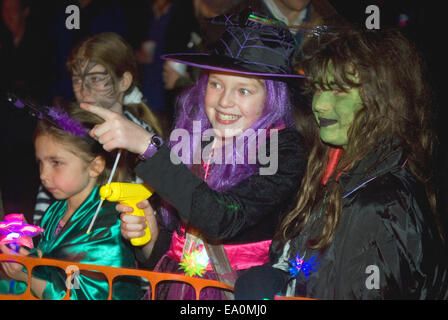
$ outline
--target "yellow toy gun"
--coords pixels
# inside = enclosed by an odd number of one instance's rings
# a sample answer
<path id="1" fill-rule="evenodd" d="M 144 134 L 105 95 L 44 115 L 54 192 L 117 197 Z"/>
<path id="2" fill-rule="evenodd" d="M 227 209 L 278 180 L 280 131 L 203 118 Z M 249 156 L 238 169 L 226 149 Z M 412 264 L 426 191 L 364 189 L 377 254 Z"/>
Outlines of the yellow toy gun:
<path id="1" fill-rule="evenodd" d="M 154 193 L 147 186 L 142 184 L 126 183 L 113 182 L 109 184 L 103 185 L 100 189 L 100 196 L 102 200 L 107 200 L 113 202 L 119 202 L 119 203 L 133 208 L 135 210 L 129 214 L 137 216 L 141 216 L 145 217 L 144 211 L 136 206 L 137 203 L 150 197 Z M 150 241 L 151 237 L 149 227 L 147 221 L 146 223 L 145 235 L 141 237 L 131 239 L 132 245 L 136 246 L 140 246 L 144 245 Z"/>

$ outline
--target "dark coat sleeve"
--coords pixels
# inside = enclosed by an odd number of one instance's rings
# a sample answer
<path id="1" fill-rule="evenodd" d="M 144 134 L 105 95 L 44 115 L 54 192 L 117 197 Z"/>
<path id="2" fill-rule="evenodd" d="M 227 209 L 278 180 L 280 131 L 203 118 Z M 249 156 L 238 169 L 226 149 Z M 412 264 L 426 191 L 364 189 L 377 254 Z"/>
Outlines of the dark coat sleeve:
<path id="1" fill-rule="evenodd" d="M 152 186 L 161 197 L 172 205 L 177 211 L 181 220 L 197 229 L 204 236 L 211 240 L 223 240 L 227 243 L 237 243 L 259 241 L 272 238 L 280 214 L 289 208 L 294 201 L 303 176 L 306 164 L 306 154 L 302 144 L 301 136 L 295 130 L 289 129 L 279 131 L 278 140 L 278 171 L 272 175 L 263 175 L 255 174 L 225 192 L 218 192 L 211 189 L 206 183 L 196 176 L 183 164 L 173 164 L 170 160 L 170 151 L 167 147 L 163 147 L 151 158 L 137 166 L 136 172 L 145 182 Z"/>
<path id="2" fill-rule="evenodd" d="M 335 299 L 448 299 L 447 264 L 447 253 L 438 235 L 430 209 L 424 199 L 424 190 L 405 191 L 416 186 L 411 182 L 407 187 L 392 175 L 388 174 L 372 183 L 358 195 L 351 211 L 353 218 L 350 230 L 345 230 L 344 249 L 346 258 L 339 263 L 339 278 L 336 284 Z M 415 196 L 421 193 L 422 197 Z"/>
<path id="3" fill-rule="evenodd" d="M 273 300 L 275 295 L 281 291 L 286 285 L 288 278 L 288 274 L 267 264 L 266 265 L 256 266 L 251 268 L 244 273 L 236 280 L 234 290 L 235 300 L 262 300 L 266 299 Z"/>

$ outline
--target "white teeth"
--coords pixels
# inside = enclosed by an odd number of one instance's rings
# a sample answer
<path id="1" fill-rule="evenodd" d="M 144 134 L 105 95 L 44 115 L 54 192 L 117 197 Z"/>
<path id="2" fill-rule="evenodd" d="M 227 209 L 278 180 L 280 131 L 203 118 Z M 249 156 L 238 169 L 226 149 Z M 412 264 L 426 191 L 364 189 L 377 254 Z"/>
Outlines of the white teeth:
<path id="1" fill-rule="evenodd" d="M 217 114 L 219 118 L 219 119 L 227 121 L 230 120 L 236 120 L 241 116 L 233 115 L 226 115 L 218 112 Z"/>

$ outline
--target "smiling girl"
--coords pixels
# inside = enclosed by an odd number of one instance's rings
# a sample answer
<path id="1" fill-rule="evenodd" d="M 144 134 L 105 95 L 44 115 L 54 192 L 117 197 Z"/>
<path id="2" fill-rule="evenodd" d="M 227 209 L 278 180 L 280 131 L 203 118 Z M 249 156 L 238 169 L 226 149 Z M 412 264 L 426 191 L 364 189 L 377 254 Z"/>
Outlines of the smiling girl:
<path id="1" fill-rule="evenodd" d="M 294 127 L 288 86 L 284 80 L 298 76 L 292 74 L 290 62 L 295 51 L 295 46 L 288 29 L 269 23 L 259 23 L 256 17 L 251 21 L 248 14 L 216 17 L 213 22 L 225 24 L 226 31 L 213 54 L 173 54 L 164 58 L 198 67 L 205 71 L 195 85 L 179 96 L 175 129 L 182 129 L 192 137 L 198 133 L 202 136 L 208 130 L 214 131 L 213 142 L 190 140 L 188 153 L 204 155 L 200 164 L 190 162 L 175 164 L 171 161 L 172 153 L 170 148 L 177 143 L 175 139 L 161 146 L 160 142 L 116 114 L 94 106 L 82 106 L 104 118 L 105 123 L 94 128 L 91 132 L 106 149 L 124 148 L 140 155 L 143 160 L 136 168 L 136 172 L 164 199 L 163 205 L 157 209 L 159 221 L 159 239 L 155 238 L 142 249 L 145 259 L 163 243 L 167 229 L 172 232 L 170 248 L 160 260 L 155 270 L 162 272 L 184 272 L 188 275 L 216 279 L 232 284 L 236 275 L 249 267 L 267 262 L 269 245 L 280 216 L 290 207 L 304 171 L 306 155 L 301 137 Z M 255 142 L 257 129 L 264 129 L 268 139 L 276 137 L 278 142 L 268 151 L 278 159 L 278 170 L 270 175 L 259 175 L 260 164 L 208 161 L 212 156 L 235 140 L 244 140 L 248 131 L 252 132 L 249 141 Z M 194 291 L 185 284 L 160 285 L 155 296 L 160 299 L 195 299 Z M 141 236 L 145 220 L 123 215 L 122 235 L 127 238 Z M 202 291 L 201 299 L 223 299 L 221 292 L 209 288 Z M 146 203 L 147 219 L 154 220 L 153 209 Z M 240 47 L 246 35 L 251 35 L 246 47 Z M 196 132 L 195 121 L 201 124 L 200 132 Z M 119 206 L 120 210 L 127 213 L 128 207 Z M 239 152 L 233 144 L 233 157 Z M 235 52 L 227 51 L 230 46 Z M 248 19 L 241 25 L 241 19 Z M 252 142 L 245 141 L 246 146 Z"/>
<path id="2" fill-rule="evenodd" d="M 251 127 L 253 123 L 260 118 L 264 110 L 266 91 L 263 81 L 254 77 L 244 77 L 223 73 L 211 73 L 208 79 L 208 83 L 205 98 L 205 111 L 212 127 L 215 131 L 217 137 L 224 138 L 228 136 L 232 137 L 238 133 L 243 131 Z"/>

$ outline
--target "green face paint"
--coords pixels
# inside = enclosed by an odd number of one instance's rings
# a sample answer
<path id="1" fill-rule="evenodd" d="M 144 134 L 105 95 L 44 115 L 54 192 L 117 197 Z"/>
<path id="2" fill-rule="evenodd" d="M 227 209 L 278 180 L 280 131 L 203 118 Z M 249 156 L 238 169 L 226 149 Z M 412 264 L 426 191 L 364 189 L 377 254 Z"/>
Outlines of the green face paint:
<path id="1" fill-rule="evenodd" d="M 320 128 L 320 136 L 323 141 L 329 144 L 345 148 L 348 143 L 348 138 L 347 134 L 350 127 L 353 122 L 355 113 L 362 107 L 362 102 L 360 97 L 358 88 L 347 88 L 345 92 L 336 87 L 332 90 L 323 90 L 319 89 L 315 92 L 312 103 L 312 109 L 317 122 Z M 328 77 L 328 83 L 334 83 L 332 75 Z"/>

